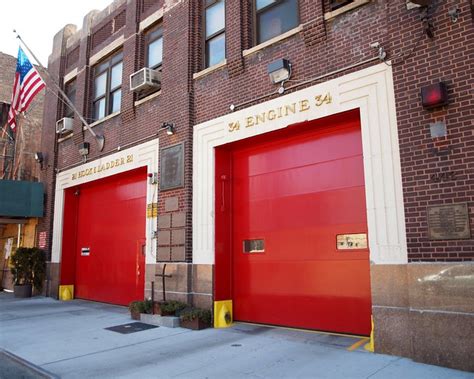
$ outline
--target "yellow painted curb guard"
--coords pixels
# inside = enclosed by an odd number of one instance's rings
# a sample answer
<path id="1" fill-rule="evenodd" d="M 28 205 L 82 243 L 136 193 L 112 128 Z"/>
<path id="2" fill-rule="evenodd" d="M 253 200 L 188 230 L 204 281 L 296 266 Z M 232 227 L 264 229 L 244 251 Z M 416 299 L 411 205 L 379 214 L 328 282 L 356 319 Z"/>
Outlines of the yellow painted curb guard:
<path id="1" fill-rule="evenodd" d="M 74 299 L 74 285 L 60 285 L 59 288 L 59 299 L 63 301 L 68 301 Z"/>
<path id="2" fill-rule="evenodd" d="M 231 326 L 233 321 L 233 309 L 232 300 L 226 300 L 222 301 L 214 301 L 214 328 L 226 328 Z"/>
<path id="3" fill-rule="evenodd" d="M 370 341 L 364 347 L 367 351 L 374 352 L 374 325 L 373 316 L 371 316 L 371 326 Z"/>

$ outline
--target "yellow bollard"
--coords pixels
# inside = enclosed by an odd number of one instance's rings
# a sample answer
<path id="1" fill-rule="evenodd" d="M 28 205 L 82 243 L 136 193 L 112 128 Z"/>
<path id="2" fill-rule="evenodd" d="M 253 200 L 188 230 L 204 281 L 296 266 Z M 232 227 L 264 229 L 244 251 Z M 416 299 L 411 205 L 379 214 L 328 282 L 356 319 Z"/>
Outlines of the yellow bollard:
<path id="1" fill-rule="evenodd" d="M 364 347 L 367 351 L 374 352 L 374 325 L 373 316 L 371 316 L 371 326 L 370 341 Z"/>
<path id="2" fill-rule="evenodd" d="M 232 308 L 232 300 L 227 300 L 223 301 L 214 301 L 214 328 L 222 328 L 231 327 L 233 319 Z"/>
<path id="3" fill-rule="evenodd" d="M 63 301 L 68 301 L 73 299 L 74 297 L 74 285 L 60 285 L 59 288 L 59 299 Z"/>

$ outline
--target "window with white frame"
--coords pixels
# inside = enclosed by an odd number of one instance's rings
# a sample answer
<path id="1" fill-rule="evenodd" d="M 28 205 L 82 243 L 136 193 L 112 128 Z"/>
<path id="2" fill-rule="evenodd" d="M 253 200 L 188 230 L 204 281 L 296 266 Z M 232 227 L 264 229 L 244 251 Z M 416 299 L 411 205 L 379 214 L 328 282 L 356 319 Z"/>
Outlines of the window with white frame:
<path id="1" fill-rule="evenodd" d="M 225 31 L 225 0 L 205 0 L 205 12 L 204 16 L 205 20 L 205 68 L 210 67 L 224 61 L 226 56 Z"/>
<path id="2" fill-rule="evenodd" d="M 92 104 L 94 121 L 99 120 L 110 114 L 120 111 L 121 101 L 122 71 L 123 63 L 122 65 L 123 55 L 121 51 L 108 58 L 102 62 L 97 64 L 93 69 L 93 100 Z"/>
<path id="3" fill-rule="evenodd" d="M 163 31 L 161 26 L 156 26 L 146 32 L 145 37 L 145 43 L 146 47 L 145 52 L 146 67 L 151 69 L 160 70 L 162 65 L 163 55 Z"/>
<path id="4" fill-rule="evenodd" d="M 76 80 L 74 79 L 65 84 L 65 88 L 64 91 L 67 97 L 72 103 L 74 106 L 76 95 Z M 74 111 L 68 104 L 64 102 L 64 117 L 73 118 L 74 118 Z"/>
<path id="5" fill-rule="evenodd" d="M 298 0 L 255 0 L 256 37 L 256 44 L 262 43 L 288 31 L 298 26 L 299 24 L 299 19 Z"/>

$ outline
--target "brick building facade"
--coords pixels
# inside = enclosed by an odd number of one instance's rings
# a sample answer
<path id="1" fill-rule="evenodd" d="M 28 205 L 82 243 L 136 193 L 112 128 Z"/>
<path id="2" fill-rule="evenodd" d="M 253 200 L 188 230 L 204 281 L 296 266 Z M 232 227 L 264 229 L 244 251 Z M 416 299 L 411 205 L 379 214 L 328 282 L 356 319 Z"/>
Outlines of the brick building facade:
<path id="1" fill-rule="evenodd" d="M 17 59 L 9 55 L 0 53 L 0 113 L 0 180 L 10 180 L 30 182 L 43 181 L 41 166 L 34 160 L 35 153 L 40 150 L 40 145 L 43 111 L 44 92 L 39 93 L 30 106 L 26 114 L 18 117 L 20 127 L 13 133 L 7 124 L 7 115 L 11 99 Z M 2 256 L 0 263 L 0 284 L 3 288 L 12 289 L 13 285 L 8 264 L 6 257 L 18 247 L 32 247 L 37 244 L 36 235 L 37 218 L 27 218 L 21 217 L 17 214 L 2 214 L 3 208 L 0 212 L 0 249 Z M 2 193 L 2 200 L 10 199 L 7 193 Z M 4 249 L 7 244 L 8 248 Z"/>
<path id="2" fill-rule="evenodd" d="M 362 175 L 355 179 L 365 191 L 364 237 L 368 241 L 366 282 L 367 302 L 374 319 L 376 351 L 411 357 L 421 361 L 472 370 L 468 356 L 473 347 L 466 328 L 472 331 L 474 258 L 473 219 L 473 124 L 474 20 L 469 2 L 447 3 L 432 2 L 427 8 L 418 8 L 405 1 L 284 1 L 284 6 L 292 7 L 297 23 L 268 38 L 261 37 L 267 10 L 272 10 L 271 2 L 256 10 L 253 1 L 226 1 L 224 26 L 206 11 L 217 2 L 165 0 L 115 1 L 106 10 L 89 12 L 80 30 L 70 24 L 56 35 L 48 69 L 66 89 L 74 86 L 74 103 L 96 132 L 106 138 L 102 152 L 76 115 L 71 133 L 54 134 L 56 121 L 65 116 L 67 109 L 52 95 L 46 97 L 42 149 L 48 152 L 46 215 L 38 229 L 47 232 L 50 257 L 49 294 L 56 297 L 59 284 L 77 284 L 84 297 L 108 302 L 107 297 L 86 296 L 87 278 L 81 277 L 85 262 L 75 254 L 95 249 L 86 244 L 75 246 L 73 240 L 93 237 L 84 225 L 95 222 L 101 227 L 98 208 L 83 208 L 87 196 L 95 196 L 105 179 L 112 181 L 109 188 L 121 188 L 120 180 L 143 166 L 149 176 L 139 207 L 148 208 L 143 233 L 132 237 L 143 242 L 144 260 L 144 294 L 149 297 L 151 282 L 156 281 L 156 298 L 161 296 L 160 280 L 154 276 L 167 271 L 167 296 L 210 309 L 215 301 L 235 300 L 237 320 L 241 311 L 232 289 L 248 273 L 232 268 L 235 231 L 237 209 L 227 206 L 229 196 L 236 202 L 233 159 L 250 147 L 266 149 L 265 138 L 281 145 L 314 127 L 354 118 L 359 125 Z M 152 42 L 162 37 L 161 89 L 143 95 L 131 90 L 129 76 L 146 66 Z M 443 81 L 448 89 L 448 103 L 431 109 L 421 106 L 420 88 Z M 291 77 L 282 86 L 270 83 L 267 71 L 268 65 L 282 58 L 291 63 Z M 218 38 L 225 38 L 225 59 L 206 67 Z M 204 25 L 209 19 L 219 25 L 214 33 L 207 33 Z M 86 141 L 91 149 L 85 160 L 77 150 Z M 121 72 L 121 84 L 115 87 L 114 72 Z M 127 217 L 126 209 L 113 215 L 118 218 Z M 168 134 L 165 127 L 174 125 L 174 134 Z M 354 231 L 348 230 L 341 235 L 352 238 Z M 288 212 L 283 219 L 302 216 Z"/>

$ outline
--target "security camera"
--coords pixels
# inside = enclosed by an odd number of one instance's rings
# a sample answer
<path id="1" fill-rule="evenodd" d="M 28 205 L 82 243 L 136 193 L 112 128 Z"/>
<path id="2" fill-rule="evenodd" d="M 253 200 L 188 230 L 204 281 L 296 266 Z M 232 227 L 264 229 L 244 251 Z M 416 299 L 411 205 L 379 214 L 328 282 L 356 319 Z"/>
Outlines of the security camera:
<path id="1" fill-rule="evenodd" d="M 376 49 L 378 49 L 380 47 L 380 43 L 378 42 L 372 42 L 374 43 L 370 43 L 370 47 Z"/>

